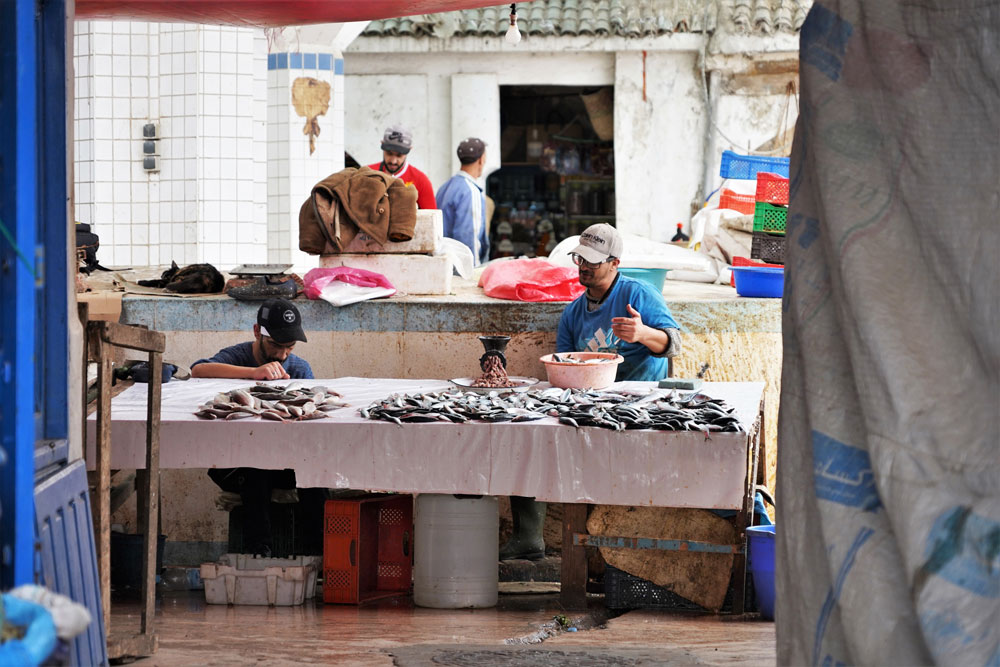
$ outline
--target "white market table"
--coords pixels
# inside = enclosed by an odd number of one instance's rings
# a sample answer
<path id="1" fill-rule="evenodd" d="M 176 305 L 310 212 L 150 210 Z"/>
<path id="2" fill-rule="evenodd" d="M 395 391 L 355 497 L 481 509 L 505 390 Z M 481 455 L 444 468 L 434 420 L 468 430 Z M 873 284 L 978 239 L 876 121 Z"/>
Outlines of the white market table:
<path id="1" fill-rule="evenodd" d="M 160 428 L 160 468 L 254 467 L 264 469 L 294 469 L 298 486 L 414 493 L 446 493 L 530 496 L 542 501 L 565 503 L 562 568 L 563 600 L 574 607 L 585 601 L 586 569 L 584 545 L 720 551 L 720 547 L 681 540 L 642 540 L 589 536 L 585 534 L 586 504 L 634 505 L 737 510 L 738 544 L 722 547 L 736 553 L 737 584 L 745 578 L 745 529 L 752 517 L 754 487 L 762 471 L 763 383 L 705 383 L 700 392 L 725 400 L 737 413 L 745 433 L 715 433 L 609 429 L 561 425 L 554 418 L 522 423 L 416 423 L 403 425 L 362 419 L 357 409 L 392 394 L 436 391 L 453 387 L 445 380 L 340 378 L 306 381 L 307 386 L 323 385 L 340 392 L 351 405 L 323 419 L 300 422 L 275 422 L 251 418 L 232 421 L 199 419 L 193 414 L 197 406 L 221 392 L 254 384 L 245 380 L 195 379 L 163 385 Z M 145 465 L 146 385 L 135 385 L 111 400 L 111 468 L 142 469 Z M 93 467 L 94 416 L 88 422 L 88 466 Z M 656 384 L 631 382 L 614 384 L 613 389 L 648 390 Z M 743 612 L 743 586 L 736 585 L 734 611 Z"/>

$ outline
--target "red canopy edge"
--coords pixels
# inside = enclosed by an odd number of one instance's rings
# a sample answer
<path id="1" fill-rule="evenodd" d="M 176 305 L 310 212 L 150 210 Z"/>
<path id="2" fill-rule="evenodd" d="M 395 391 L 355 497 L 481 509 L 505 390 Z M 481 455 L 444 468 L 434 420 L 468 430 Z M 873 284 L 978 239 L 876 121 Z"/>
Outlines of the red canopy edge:
<path id="1" fill-rule="evenodd" d="M 354 22 L 451 11 L 498 5 L 495 0 L 345 0 L 76 0 L 76 19 L 105 19 L 220 24 L 249 27 L 277 27 L 295 25 Z"/>

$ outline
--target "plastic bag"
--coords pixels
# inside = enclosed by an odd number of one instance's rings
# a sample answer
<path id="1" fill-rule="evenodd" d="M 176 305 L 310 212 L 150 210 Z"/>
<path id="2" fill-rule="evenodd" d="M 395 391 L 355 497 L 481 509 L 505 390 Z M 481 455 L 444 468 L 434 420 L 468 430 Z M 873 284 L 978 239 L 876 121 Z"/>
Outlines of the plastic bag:
<path id="1" fill-rule="evenodd" d="M 511 300 L 537 302 L 560 301 L 571 301 L 580 296 L 586 288 L 579 283 L 577 268 L 556 266 L 543 258 L 494 261 L 490 263 L 482 274 L 478 285 L 484 289 L 487 296 Z"/>
<path id="2" fill-rule="evenodd" d="M 44 607 L 52 616 L 58 638 L 69 641 L 86 630 L 92 619 L 87 608 L 66 596 L 51 591 L 41 586 L 30 584 L 24 584 L 10 591 L 9 595 Z"/>
<path id="3" fill-rule="evenodd" d="M 304 278 L 306 296 L 311 299 L 322 299 L 335 306 L 342 306 L 370 299 L 391 296 L 397 291 L 384 275 L 362 269 L 343 266 L 332 268 L 316 268 L 309 271 Z"/>
<path id="4" fill-rule="evenodd" d="M 0 644 L 0 667 L 21 667 L 39 665 L 51 655 L 56 645 L 56 630 L 51 614 L 41 605 L 19 599 L 8 594 L 3 594 L 3 603 L 7 623 L 25 628 L 25 635 L 20 639 L 12 639 Z"/>

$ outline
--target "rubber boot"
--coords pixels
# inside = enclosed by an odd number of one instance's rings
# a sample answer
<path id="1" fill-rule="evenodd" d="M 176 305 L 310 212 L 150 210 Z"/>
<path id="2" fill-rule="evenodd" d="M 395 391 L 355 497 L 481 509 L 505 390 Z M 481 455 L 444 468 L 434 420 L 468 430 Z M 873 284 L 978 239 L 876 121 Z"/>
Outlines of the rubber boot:
<path id="1" fill-rule="evenodd" d="M 500 560 L 512 560 L 517 559 L 538 560 L 544 557 L 545 546 L 543 535 L 543 528 L 547 506 L 546 502 L 538 502 L 528 497 L 511 496 L 510 499 L 513 522 L 513 532 L 510 538 L 500 550 L 499 556 Z"/>

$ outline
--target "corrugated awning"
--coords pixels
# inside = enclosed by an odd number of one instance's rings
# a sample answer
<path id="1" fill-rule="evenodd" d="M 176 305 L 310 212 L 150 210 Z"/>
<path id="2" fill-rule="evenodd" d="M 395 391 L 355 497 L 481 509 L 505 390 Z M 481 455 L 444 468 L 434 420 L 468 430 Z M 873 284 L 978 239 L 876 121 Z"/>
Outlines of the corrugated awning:
<path id="1" fill-rule="evenodd" d="M 496 0 L 241 0 L 76 0 L 76 15 L 77 19 L 107 19 L 218 24 L 252 27 L 275 27 L 327 23 L 345 23 L 460 10 L 494 5 Z"/>

